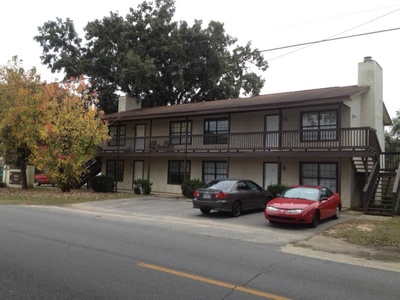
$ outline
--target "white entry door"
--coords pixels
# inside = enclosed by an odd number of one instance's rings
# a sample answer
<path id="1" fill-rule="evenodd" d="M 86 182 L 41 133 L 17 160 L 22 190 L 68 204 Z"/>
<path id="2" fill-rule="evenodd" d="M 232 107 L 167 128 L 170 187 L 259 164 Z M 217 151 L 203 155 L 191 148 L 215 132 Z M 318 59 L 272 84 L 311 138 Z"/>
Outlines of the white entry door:
<path id="1" fill-rule="evenodd" d="M 279 146 L 279 122 L 280 120 L 279 115 L 268 115 L 266 116 L 265 125 L 265 130 L 266 134 L 265 139 L 265 147 L 270 148 L 275 148 Z"/>
<path id="2" fill-rule="evenodd" d="M 273 184 L 277 184 L 278 182 L 278 164 L 276 163 L 264 163 L 264 188 L 267 188 L 267 186 Z"/>
<path id="3" fill-rule="evenodd" d="M 143 124 L 137 124 L 135 128 L 135 148 L 136 150 L 140 150 L 144 149 L 144 148 L 145 142 L 144 144 L 145 138 L 144 140 L 145 134 L 145 125 Z"/>

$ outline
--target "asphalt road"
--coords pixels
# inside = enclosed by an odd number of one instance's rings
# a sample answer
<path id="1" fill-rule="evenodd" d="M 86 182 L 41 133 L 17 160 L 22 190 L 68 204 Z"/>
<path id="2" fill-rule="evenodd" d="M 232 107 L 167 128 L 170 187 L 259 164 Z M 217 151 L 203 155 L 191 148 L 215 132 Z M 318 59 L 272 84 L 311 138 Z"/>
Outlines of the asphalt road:
<path id="1" fill-rule="evenodd" d="M 317 228 L 271 226 L 263 217 L 262 212 L 249 213 L 235 219 L 219 212 L 205 217 L 197 210 L 192 209 L 189 201 L 148 197 L 144 200 L 132 199 L 80 204 L 68 207 L 0 206 L 0 299 L 398 299 L 400 284 L 398 273 L 310 258 L 281 252 L 280 247 L 288 242 L 299 240 L 313 235 L 337 221 L 324 222 Z"/>

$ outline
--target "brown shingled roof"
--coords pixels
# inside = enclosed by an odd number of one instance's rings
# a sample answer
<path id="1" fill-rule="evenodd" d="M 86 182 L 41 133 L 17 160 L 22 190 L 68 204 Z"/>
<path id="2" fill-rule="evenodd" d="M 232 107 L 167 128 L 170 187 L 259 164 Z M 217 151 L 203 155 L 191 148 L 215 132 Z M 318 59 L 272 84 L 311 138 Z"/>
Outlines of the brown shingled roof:
<path id="1" fill-rule="evenodd" d="M 368 90 L 368 86 L 355 86 L 335 87 L 325 88 L 263 95 L 246 98 L 240 98 L 210 101 L 183 104 L 177 105 L 154 107 L 137 109 L 105 115 L 103 119 L 110 121 L 121 121 L 150 119 L 167 118 L 185 116 L 194 116 L 216 114 L 238 112 L 246 112 L 264 109 L 274 109 L 292 107 L 297 107 L 305 105 L 311 105 L 343 102 L 361 94 Z"/>

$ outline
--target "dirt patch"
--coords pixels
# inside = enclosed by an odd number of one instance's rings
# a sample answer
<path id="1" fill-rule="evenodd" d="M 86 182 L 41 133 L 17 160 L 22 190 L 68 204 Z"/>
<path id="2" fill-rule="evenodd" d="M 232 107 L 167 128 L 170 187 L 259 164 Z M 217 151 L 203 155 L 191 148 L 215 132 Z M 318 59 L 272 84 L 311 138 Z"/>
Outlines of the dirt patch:
<path id="1" fill-rule="evenodd" d="M 326 236 L 322 233 L 305 240 L 289 244 L 281 249 L 285 252 L 305 256 L 326 260 L 375 268 L 393 271 L 400 272 L 400 247 L 369 247 L 356 245 L 349 243 L 342 239 Z"/>
<path id="2" fill-rule="evenodd" d="M 369 224 L 361 224 L 363 225 L 359 225 L 355 228 L 357 228 L 357 230 L 366 232 L 370 232 L 374 230 L 376 226 Z"/>

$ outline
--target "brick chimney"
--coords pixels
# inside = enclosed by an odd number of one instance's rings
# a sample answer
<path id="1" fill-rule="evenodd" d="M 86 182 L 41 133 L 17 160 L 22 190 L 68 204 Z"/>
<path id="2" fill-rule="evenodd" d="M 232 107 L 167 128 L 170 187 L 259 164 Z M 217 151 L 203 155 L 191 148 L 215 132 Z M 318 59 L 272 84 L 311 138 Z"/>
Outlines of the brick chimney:
<path id="1" fill-rule="evenodd" d="M 121 96 L 119 97 L 118 108 L 118 112 L 128 111 L 131 110 L 136 109 L 140 109 L 141 107 L 141 102 L 140 102 L 135 99 L 131 97 L 125 96 Z"/>
<path id="2" fill-rule="evenodd" d="M 369 91 L 362 96 L 361 109 L 362 114 L 360 117 L 360 126 L 368 126 L 376 129 L 381 147 L 383 150 L 385 145 L 384 138 L 383 111 L 384 110 L 383 101 L 383 74 L 382 69 L 378 63 L 369 56 L 365 56 L 363 62 L 358 63 L 358 86 L 369 86 Z"/>

